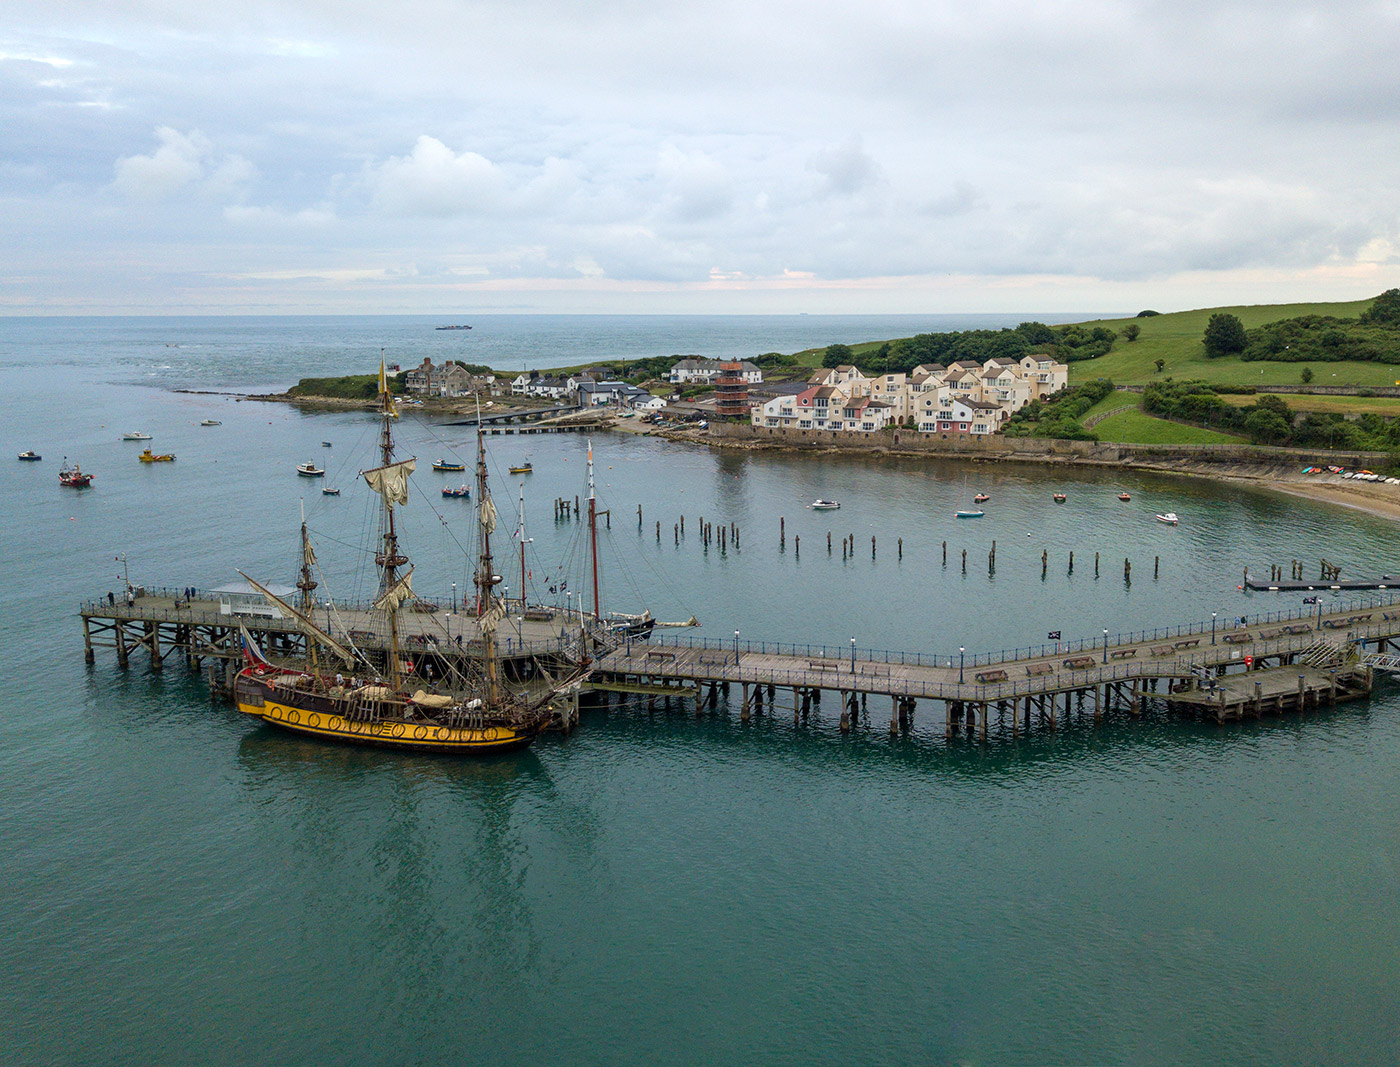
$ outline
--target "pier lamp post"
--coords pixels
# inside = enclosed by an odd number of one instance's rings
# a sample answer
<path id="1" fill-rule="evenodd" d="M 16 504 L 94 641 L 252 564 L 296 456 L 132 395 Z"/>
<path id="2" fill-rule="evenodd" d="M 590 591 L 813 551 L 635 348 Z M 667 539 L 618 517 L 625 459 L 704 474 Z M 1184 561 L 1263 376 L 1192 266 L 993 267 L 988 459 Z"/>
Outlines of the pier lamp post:
<path id="1" fill-rule="evenodd" d="M 965 646 L 960 646 L 959 651 L 960 655 L 959 660 L 959 680 L 960 686 L 964 681 Z"/>
<path id="2" fill-rule="evenodd" d="M 1103 657 L 1102 661 L 1106 666 L 1107 660 L 1107 656 L 1108 636 L 1109 632 L 1107 628 L 1103 628 Z"/>
<path id="3" fill-rule="evenodd" d="M 850 640 L 851 648 L 851 668 L 854 674 L 855 669 L 856 639 L 853 635 Z"/>
<path id="4" fill-rule="evenodd" d="M 740 631 L 736 629 L 734 632 L 734 648 L 736 660 L 736 667 L 739 660 L 739 639 Z"/>
<path id="5" fill-rule="evenodd" d="M 1213 611 L 1212 614 L 1212 620 L 1211 643 L 1213 647 L 1216 643 L 1216 624 L 1217 612 Z"/>
<path id="6" fill-rule="evenodd" d="M 458 608 L 457 599 L 457 584 L 453 581 L 452 586 L 453 610 L 454 614 L 457 613 Z"/>

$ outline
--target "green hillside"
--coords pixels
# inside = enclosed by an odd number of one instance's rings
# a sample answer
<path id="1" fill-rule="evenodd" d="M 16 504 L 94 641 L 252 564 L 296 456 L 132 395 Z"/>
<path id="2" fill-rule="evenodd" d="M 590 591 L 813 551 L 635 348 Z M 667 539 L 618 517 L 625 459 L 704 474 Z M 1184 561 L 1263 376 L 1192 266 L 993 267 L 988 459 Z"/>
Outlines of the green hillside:
<path id="1" fill-rule="evenodd" d="M 1207 358 L 1201 339 L 1211 315 L 1222 312 L 1237 316 L 1248 330 L 1271 322 L 1306 315 L 1322 315 L 1353 319 L 1371 305 L 1371 299 L 1354 302 L 1241 306 L 1193 310 L 1145 317 L 1093 321 L 1085 326 L 1105 326 L 1120 334 L 1108 355 L 1070 365 L 1071 383 L 1105 376 L 1120 385 L 1142 384 L 1163 376 L 1198 379 L 1215 384 L 1252 385 L 1299 385 L 1303 364 L 1264 361 L 1246 362 L 1236 357 Z M 1339 362 L 1313 365 L 1314 385 L 1392 386 L 1400 376 L 1400 367 L 1381 363 Z M 1131 323 L 1141 327 L 1138 340 L 1130 342 L 1123 337 L 1123 329 Z M 1159 375 L 1154 361 L 1160 358 L 1166 363 Z"/>

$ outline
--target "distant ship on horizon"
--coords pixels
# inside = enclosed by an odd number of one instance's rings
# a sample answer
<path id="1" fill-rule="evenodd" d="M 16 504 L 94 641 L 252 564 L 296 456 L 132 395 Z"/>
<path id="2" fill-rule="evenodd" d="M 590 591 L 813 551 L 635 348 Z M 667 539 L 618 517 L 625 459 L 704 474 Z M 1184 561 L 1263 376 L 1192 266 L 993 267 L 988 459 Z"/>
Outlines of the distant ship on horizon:
<path id="1" fill-rule="evenodd" d="M 440 331 L 445 330 L 469 330 L 473 327 L 463 324 L 462 325 L 454 324 L 452 325 L 444 325 L 435 327 L 435 329 Z"/>

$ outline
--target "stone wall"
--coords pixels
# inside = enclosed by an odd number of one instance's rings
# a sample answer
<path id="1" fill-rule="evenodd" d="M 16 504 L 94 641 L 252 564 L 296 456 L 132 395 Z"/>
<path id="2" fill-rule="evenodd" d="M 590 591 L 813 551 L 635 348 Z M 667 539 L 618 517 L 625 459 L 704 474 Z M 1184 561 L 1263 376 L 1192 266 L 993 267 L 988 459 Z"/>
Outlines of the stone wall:
<path id="1" fill-rule="evenodd" d="M 1035 438 L 1010 438 L 997 435 L 927 434 L 905 429 L 889 429 L 875 433 L 757 427 L 747 422 L 712 422 L 709 433 L 722 444 L 820 451 L 878 452 L 1003 461 L 1138 464 L 1160 466 L 1208 465 L 1233 466 L 1340 466 L 1350 468 L 1380 467 L 1390 459 L 1385 452 L 1341 452 L 1228 444 L 1216 445 L 1144 445 Z"/>

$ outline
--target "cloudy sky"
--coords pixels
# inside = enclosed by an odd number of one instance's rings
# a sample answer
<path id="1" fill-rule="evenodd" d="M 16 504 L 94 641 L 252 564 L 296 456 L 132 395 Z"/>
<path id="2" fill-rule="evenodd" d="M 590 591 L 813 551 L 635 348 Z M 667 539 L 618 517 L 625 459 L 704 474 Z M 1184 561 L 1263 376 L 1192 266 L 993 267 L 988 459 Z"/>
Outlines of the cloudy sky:
<path id="1" fill-rule="evenodd" d="M 864 0 L 590 0 L 222 0 L 51 0 L 0 8 L 0 312 L 857 312 L 1120 311 L 1367 296 L 1400 283 L 1400 0 L 1105 2 L 1101 0 Z"/>

